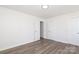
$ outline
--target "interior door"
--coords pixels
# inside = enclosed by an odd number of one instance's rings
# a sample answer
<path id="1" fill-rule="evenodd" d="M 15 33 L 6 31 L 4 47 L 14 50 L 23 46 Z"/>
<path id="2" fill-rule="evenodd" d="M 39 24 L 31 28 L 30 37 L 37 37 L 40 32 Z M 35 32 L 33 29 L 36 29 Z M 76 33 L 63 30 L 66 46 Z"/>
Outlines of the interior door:
<path id="1" fill-rule="evenodd" d="M 40 24 L 40 37 L 43 38 L 43 21 L 41 21 Z"/>
<path id="2" fill-rule="evenodd" d="M 35 41 L 40 39 L 40 22 L 38 21 L 37 20 L 34 24 L 34 39 Z"/>
<path id="3" fill-rule="evenodd" d="M 74 18 L 73 20 L 72 18 L 71 24 L 71 28 L 70 26 L 71 30 L 70 29 L 71 32 L 72 41 L 73 39 L 75 42 L 79 42 L 79 18 Z"/>

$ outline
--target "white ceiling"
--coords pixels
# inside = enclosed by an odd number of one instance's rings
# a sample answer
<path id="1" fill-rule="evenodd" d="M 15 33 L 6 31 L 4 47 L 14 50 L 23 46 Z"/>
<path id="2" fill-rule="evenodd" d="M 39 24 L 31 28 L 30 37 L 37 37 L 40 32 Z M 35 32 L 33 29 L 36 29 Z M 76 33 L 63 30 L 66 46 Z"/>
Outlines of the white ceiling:
<path id="1" fill-rule="evenodd" d="M 47 19 L 45 18 L 50 18 L 56 16 L 68 13 L 79 11 L 79 6 L 77 5 L 49 5 L 49 8 L 47 9 L 42 9 L 40 5 L 5 5 L 1 7 L 6 7 L 12 9 L 23 12 L 29 14 L 42 18 Z"/>

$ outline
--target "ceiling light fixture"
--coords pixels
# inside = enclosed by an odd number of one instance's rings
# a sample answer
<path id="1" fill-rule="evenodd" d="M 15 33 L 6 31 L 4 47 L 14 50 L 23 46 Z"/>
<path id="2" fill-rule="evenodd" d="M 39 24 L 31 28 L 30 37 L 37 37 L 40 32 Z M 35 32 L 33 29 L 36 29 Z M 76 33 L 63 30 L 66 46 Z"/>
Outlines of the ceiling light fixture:
<path id="1" fill-rule="evenodd" d="M 43 5 L 41 6 L 43 9 L 47 9 L 48 7 L 48 5 Z"/>

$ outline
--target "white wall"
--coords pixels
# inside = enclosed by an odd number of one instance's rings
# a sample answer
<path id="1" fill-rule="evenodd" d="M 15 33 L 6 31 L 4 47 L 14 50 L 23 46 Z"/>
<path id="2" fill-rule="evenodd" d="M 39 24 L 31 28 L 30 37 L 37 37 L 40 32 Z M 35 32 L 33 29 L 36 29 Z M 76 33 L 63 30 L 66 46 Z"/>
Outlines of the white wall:
<path id="1" fill-rule="evenodd" d="M 39 27 L 40 23 L 40 20 L 43 20 L 38 18 L 37 17 L 25 14 L 26 13 L 23 13 L 13 10 L 1 7 L 0 8 L 0 50 L 2 50 L 14 47 L 20 45 L 35 41 L 40 39 L 40 25 Z"/>
<path id="2" fill-rule="evenodd" d="M 60 41 L 61 42 L 68 43 L 76 45 L 79 45 L 79 12 L 75 12 L 75 13 L 66 14 L 58 16 L 48 19 L 47 20 L 47 38 L 53 40 Z"/>

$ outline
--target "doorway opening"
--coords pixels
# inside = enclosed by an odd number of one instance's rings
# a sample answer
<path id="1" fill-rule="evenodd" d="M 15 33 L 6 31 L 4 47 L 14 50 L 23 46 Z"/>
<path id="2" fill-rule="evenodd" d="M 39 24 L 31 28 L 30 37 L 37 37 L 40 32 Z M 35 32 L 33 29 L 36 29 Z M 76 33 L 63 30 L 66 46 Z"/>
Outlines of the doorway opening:
<path id="1" fill-rule="evenodd" d="M 44 35 L 44 22 L 42 21 L 40 21 L 40 39 L 43 39 Z"/>

